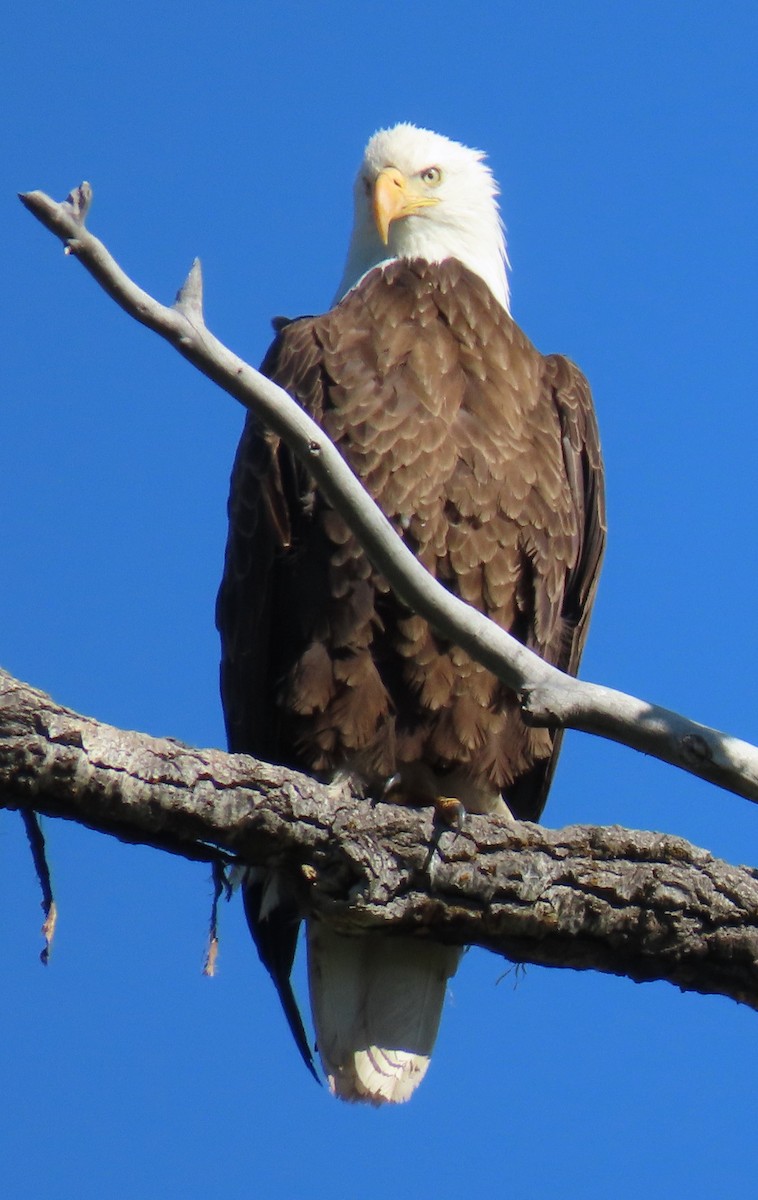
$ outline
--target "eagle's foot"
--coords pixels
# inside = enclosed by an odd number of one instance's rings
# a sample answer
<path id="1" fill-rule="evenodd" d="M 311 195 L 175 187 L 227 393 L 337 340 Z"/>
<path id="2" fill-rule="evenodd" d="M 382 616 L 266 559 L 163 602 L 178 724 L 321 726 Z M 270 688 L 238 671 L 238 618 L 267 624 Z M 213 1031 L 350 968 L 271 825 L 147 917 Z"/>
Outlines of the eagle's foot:
<path id="1" fill-rule="evenodd" d="M 461 801 L 455 797 L 437 795 L 432 802 L 436 815 L 442 822 L 452 828 L 459 830 L 463 827 L 466 810 Z"/>
<path id="2" fill-rule="evenodd" d="M 462 827 L 466 810 L 460 799 L 454 796 L 440 794 L 440 782 L 432 771 L 421 764 L 403 764 L 385 783 L 381 797 L 384 802 L 415 807 L 432 807 L 438 819 L 447 826 L 458 829 Z"/>

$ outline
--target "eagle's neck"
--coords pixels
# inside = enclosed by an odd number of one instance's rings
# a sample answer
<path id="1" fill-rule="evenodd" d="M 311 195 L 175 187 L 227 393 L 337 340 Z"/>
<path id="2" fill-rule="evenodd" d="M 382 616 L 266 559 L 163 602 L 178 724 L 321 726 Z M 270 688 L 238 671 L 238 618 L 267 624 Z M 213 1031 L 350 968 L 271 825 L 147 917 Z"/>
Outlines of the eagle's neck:
<path id="1" fill-rule="evenodd" d="M 336 303 L 356 286 L 370 270 L 398 260 L 420 259 L 433 263 L 456 259 L 483 279 L 498 302 L 510 314 L 509 293 L 506 271 L 507 259 L 503 228 L 497 210 L 475 214 L 475 219 L 442 221 L 416 216 L 392 223 L 388 247 L 383 244 L 373 227 L 356 225 L 353 232 L 344 273 L 335 297 Z"/>

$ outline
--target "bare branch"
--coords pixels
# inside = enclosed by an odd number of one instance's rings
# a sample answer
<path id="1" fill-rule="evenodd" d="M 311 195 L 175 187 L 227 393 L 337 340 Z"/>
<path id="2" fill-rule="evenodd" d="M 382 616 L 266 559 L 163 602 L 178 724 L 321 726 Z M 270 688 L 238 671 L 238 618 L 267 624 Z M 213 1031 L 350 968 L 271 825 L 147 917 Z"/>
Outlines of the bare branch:
<path id="1" fill-rule="evenodd" d="M 172 308 L 165 307 L 133 283 L 102 245 L 82 224 L 82 205 L 71 201 L 82 193 L 88 206 L 92 190 L 84 183 L 62 204 L 37 191 L 19 196 L 26 208 L 54 233 L 126 312 L 168 340 L 184 357 L 273 429 L 304 463 L 335 508 L 339 510 L 371 560 L 403 602 L 427 619 L 442 636 L 461 645 L 472 657 L 481 662 L 519 695 L 525 720 L 532 724 L 571 728 L 607 738 L 667 762 L 751 800 L 758 801 L 758 747 L 688 719 L 672 711 L 606 687 L 574 679 L 546 663 L 480 613 L 450 593 L 428 573 L 401 540 L 324 433 L 285 392 L 231 352 L 207 330 L 202 318 L 202 279 L 197 259 Z"/>
<path id="2" fill-rule="evenodd" d="M 119 730 L 59 707 L 49 698 L 0 671 L 0 805 L 65 817 L 132 842 L 143 842 L 194 857 L 211 858 L 214 848 L 253 864 L 275 864 L 300 880 L 304 908 L 345 929 L 378 927 L 420 932 L 435 939 L 482 946 L 516 961 L 605 971 L 638 980 L 663 979 L 687 990 L 723 994 L 758 1009 L 758 872 L 731 866 L 678 838 L 617 828 L 572 827 L 556 832 L 537 825 L 470 816 L 461 832 L 435 829 L 430 811 L 371 804 L 342 789 L 326 787 L 302 775 L 247 758 Z"/>

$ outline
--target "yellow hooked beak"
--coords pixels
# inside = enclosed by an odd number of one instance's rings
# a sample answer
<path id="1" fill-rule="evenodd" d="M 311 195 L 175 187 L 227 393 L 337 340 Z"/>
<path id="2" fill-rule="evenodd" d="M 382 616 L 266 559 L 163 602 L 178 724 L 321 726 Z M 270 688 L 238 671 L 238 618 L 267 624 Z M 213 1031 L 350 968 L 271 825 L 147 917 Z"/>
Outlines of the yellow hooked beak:
<path id="1" fill-rule="evenodd" d="M 440 203 L 437 198 L 420 195 L 415 191 L 412 183 L 396 167 L 388 167 L 381 171 L 374 184 L 373 195 L 373 215 L 377 229 L 384 245 L 388 243 L 390 226 L 393 221 L 410 215 L 422 208 Z"/>

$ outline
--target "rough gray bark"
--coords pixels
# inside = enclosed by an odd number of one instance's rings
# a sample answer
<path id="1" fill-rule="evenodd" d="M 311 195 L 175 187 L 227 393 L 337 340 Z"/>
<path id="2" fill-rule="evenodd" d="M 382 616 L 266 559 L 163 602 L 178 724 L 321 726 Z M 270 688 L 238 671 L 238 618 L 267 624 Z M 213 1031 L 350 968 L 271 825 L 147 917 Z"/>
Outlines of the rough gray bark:
<path id="1" fill-rule="evenodd" d="M 319 913 L 346 930 L 379 926 L 487 948 L 514 961 L 605 971 L 638 981 L 659 979 L 696 992 L 723 994 L 758 1009 L 758 871 L 729 865 L 679 838 L 618 828 L 570 827 L 556 832 L 533 824 L 470 816 L 461 831 L 435 828 L 431 812 L 370 803 L 342 788 L 326 787 L 307 777 L 248 758 L 115 729 L 56 705 L 49 697 L 0 672 L 0 805 L 67 818 L 130 842 L 141 842 L 195 858 L 232 856 L 250 864 L 277 864 L 298 880 L 305 912 Z"/>

